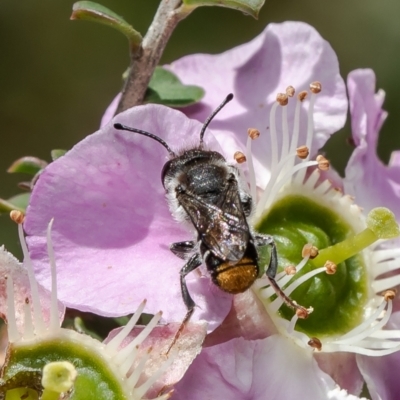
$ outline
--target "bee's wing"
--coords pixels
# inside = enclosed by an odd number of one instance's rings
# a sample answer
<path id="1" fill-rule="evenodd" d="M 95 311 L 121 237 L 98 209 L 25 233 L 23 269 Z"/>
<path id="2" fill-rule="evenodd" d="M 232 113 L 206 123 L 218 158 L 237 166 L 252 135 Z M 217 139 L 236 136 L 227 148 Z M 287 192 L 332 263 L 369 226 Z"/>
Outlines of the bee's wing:
<path id="1" fill-rule="evenodd" d="M 210 249 L 213 254 L 223 260 L 238 261 L 242 258 L 248 243 L 250 235 L 249 230 L 245 216 L 243 212 L 237 185 L 236 178 L 228 181 L 227 189 L 221 194 L 221 200 L 218 206 L 214 205 L 199 197 L 187 192 L 178 195 L 178 200 L 189 216 L 200 236 L 201 241 Z"/>

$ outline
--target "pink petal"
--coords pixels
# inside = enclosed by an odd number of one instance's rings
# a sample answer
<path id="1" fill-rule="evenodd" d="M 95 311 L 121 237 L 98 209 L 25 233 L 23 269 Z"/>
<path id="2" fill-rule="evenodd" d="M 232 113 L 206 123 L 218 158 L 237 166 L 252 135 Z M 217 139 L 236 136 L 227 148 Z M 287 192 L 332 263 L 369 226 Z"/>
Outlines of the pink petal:
<path id="1" fill-rule="evenodd" d="M 165 319 L 169 321 L 182 321 L 186 311 L 180 292 L 179 272 L 185 262 L 170 253 L 169 246 L 172 242 L 192 239 L 194 235 L 171 218 L 160 177 L 162 168 L 167 159 L 167 151 L 157 141 L 130 132 L 114 130 L 113 123 L 117 122 L 148 131 L 164 138 L 172 148 L 183 148 L 182 143 L 198 142 L 201 124 L 187 118 L 180 112 L 156 105 L 135 107 L 119 115 L 109 124 L 94 134 L 87 137 L 64 156 L 48 166 L 41 176 L 33 191 L 25 223 L 31 255 L 37 272 L 38 280 L 46 287 L 50 287 L 50 278 L 45 241 L 46 226 L 54 216 L 53 237 L 59 280 L 59 297 L 67 306 L 108 316 L 126 315 L 134 311 L 145 297 L 148 301 L 148 309 L 151 314 L 163 309 Z M 210 323 L 209 330 L 214 329 L 229 312 L 232 296 L 221 292 L 207 277 L 199 278 L 197 273 L 191 273 L 187 279 L 189 290 L 198 306 L 194 315 L 194 320 L 205 319 Z M 209 145 L 219 151 L 210 131 L 205 138 Z"/>
<path id="2" fill-rule="evenodd" d="M 156 396 L 160 390 L 167 391 L 180 381 L 195 358 L 201 351 L 203 342 L 206 335 L 207 327 L 206 322 L 191 322 L 186 325 L 179 338 L 170 350 L 169 355 L 175 359 L 166 372 L 152 387 L 147 393 L 147 398 L 152 398 Z M 167 359 L 166 354 L 180 326 L 180 323 L 174 323 L 164 326 L 156 326 L 140 346 L 133 369 L 135 368 L 143 356 L 151 349 L 150 357 L 145 366 L 139 382 L 146 380 L 157 372 Z M 135 327 L 127 339 L 122 342 L 122 347 L 126 346 L 137 336 L 142 332 L 143 327 Z M 122 329 L 120 328 L 111 332 L 105 343 L 106 343 Z"/>
<path id="3" fill-rule="evenodd" d="M 111 121 L 115 114 L 121 97 L 121 93 L 118 93 L 107 108 L 105 112 L 102 117 L 100 124 L 100 128 L 101 128 Z"/>
<path id="4" fill-rule="evenodd" d="M 205 343 L 207 347 L 226 342 L 234 338 L 242 337 L 249 340 L 263 339 L 278 332 L 274 323 L 271 319 L 264 306 L 251 289 L 245 292 L 234 296 L 231 310 L 221 325 L 207 336 Z"/>
<path id="5" fill-rule="evenodd" d="M 337 58 L 329 43 L 324 40 L 313 27 L 301 22 L 287 22 L 279 24 L 270 24 L 258 37 L 247 43 L 218 55 L 199 54 L 187 56 L 172 63 L 169 67 L 186 84 L 201 85 L 207 92 L 202 102 L 183 111 L 202 122 L 221 101 L 224 95 L 233 91 L 237 101 L 227 106 L 223 116 L 218 115 L 212 123 L 212 129 L 216 131 L 217 138 L 225 150 L 232 155 L 237 150 L 244 150 L 247 128 L 256 127 L 265 138 L 260 138 L 254 147 L 255 165 L 259 185 L 263 187 L 268 178 L 264 171 L 271 157 L 271 147 L 269 141 L 269 112 L 278 92 L 284 92 L 289 85 L 294 86 L 297 91 L 306 90 L 311 82 L 316 80 L 322 83 L 322 91 L 317 98 L 314 115 L 316 133 L 312 145 L 313 154 L 326 142 L 330 135 L 342 127 L 346 119 L 347 103 L 344 83 L 340 75 Z M 308 107 L 303 109 L 300 143 L 305 143 L 306 123 L 306 111 Z M 292 126 L 294 115 L 294 100 L 288 107 L 289 126 Z M 234 133 L 234 141 L 226 143 L 227 137 Z"/>
<path id="6" fill-rule="evenodd" d="M 325 353 L 315 353 L 315 358 L 321 370 L 330 375 L 338 385 L 349 393 L 357 395 L 361 392 L 364 382 L 364 380 L 357 366 L 355 353 L 342 353 L 338 352 L 334 353 Z"/>
<path id="7" fill-rule="evenodd" d="M 205 348 L 192 364 L 184 378 L 176 386 L 172 400 L 237 399 L 265 400 L 270 399 L 328 399 L 327 393 L 336 388 L 335 382 L 328 375 L 321 371 L 312 356 L 312 352 L 305 351 L 289 340 L 279 335 L 274 335 L 266 339 L 250 341 L 240 338 L 215 346 Z"/>
<path id="8" fill-rule="evenodd" d="M 357 363 L 366 383 L 373 400 L 397 400 L 400 392 L 399 368 L 400 370 L 400 352 L 397 352 L 390 355 L 379 357 L 370 357 L 357 355 Z M 400 329 L 400 312 L 395 312 L 390 319 L 390 329 Z"/>
<path id="9" fill-rule="evenodd" d="M 375 75 L 372 70 L 366 69 L 364 70 L 355 70 L 349 74 L 348 83 L 352 121 L 352 132 L 354 141 L 357 146 L 352 155 L 346 168 L 346 177 L 344 181 L 345 193 L 355 196 L 357 204 L 365 208 L 367 212 L 374 207 L 381 206 L 388 207 L 400 218 L 400 181 L 399 166 L 395 164 L 396 154 L 393 159 L 392 165 L 386 166 L 380 161 L 376 153 L 376 148 L 380 129 L 387 115 L 382 106 L 384 99 L 383 91 L 375 92 Z"/>
<path id="10" fill-rule="evenodd" d="M 18 331 L 21 335 L 24 331 L 24 310 L 27 298 L 32 308 L 33 303 L 31 293 L 31 288 L 26 267 L 22 264 L 10 253 L 4 250 L 3 245 L 0 249 L 0 317 L 7 321 L 8 318 L 15 318 Z M 45 289 L 39 285 L 38 289 L 41 303 L 43 320 L 47 326 L 50 320 L 51 294 Z M 9 316 L 7 306 L 7 280 L 12 277 L 14 288 L 13 292 L 15 312 L 14 316 Z M 59 308 L 60 322 L 64 317 L 65 307 L 59 302 Z M 49 263 L 46 268 L 50 270 Z"/>

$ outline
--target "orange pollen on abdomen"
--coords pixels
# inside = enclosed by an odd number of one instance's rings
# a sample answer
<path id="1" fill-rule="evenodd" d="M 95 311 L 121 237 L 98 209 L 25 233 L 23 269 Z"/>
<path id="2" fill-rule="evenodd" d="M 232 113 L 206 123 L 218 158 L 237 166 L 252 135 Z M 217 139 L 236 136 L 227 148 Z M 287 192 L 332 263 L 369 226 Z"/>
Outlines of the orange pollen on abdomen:
<path id="1" fill-rule="evenodd" d="M 258 267 L 254 260 L 248 258 L 244 258 L 234 265 L 227 263 L 223 263 L 216 268 L 212 275 L 213 282 L 224 291 L 233 294 L 242 293 L 250 287 L 258 277 Z"/>

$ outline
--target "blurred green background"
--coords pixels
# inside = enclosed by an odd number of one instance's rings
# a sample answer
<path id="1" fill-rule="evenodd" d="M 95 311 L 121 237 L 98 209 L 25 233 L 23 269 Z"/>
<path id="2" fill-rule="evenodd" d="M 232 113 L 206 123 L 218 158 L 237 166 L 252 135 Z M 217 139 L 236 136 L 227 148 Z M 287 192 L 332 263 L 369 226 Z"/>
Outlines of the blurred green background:
<path id="1" fill-rule="evenodd" d="M 89 22 L 69 20 L 73 2 L 68 0 L 2 0 L 0 4 L 0 47 L 1 61 L 0 120 L 2 124 L 0 154 L 0 197 L 7 198 L 17 193 L 16 182 L 24 180 L 5 171 L 15 159 L 25 155 L 32 155 L 49 160 L 51 149 L 58 148 L 68 149 L 88 134 L 97 130 L 102 112 L 121 87 L 121 75 L 128 65 L 127 42 L 123 36 L 110 28 Z M 381 133 L 378 152 L 384 163 L 388 160 L 391 150 L 400 148 L 400 115 L 398 111 L 400 103 L 400 27 L 399 22 L 400 4 L 398 0 L 329 1 L 325 0 L 267 0 L 257 21 L 236 11 L 217 7 L 204 7 L 198 9 L 178 25 L 168 45 L 162 61 L 166 63 L 187 54 L 200 52 L 217 53 L 249 40 L 261 32 L 268 23 L 289 20 L 305 21 L 312 25 L 331 43 L 339 58 L 343 78 L 353 69 L 371 67 L 377 73 L 377 85 L 387 92 L 385 108 L 390 114 Z M 98 0 L 104 5 L 121 15 L 144 35 L 160 0 Z M 352 147 L 344 145 L 349 132 L 348 125 L 330 141 L 327 148 L 329 156 L 338 170 L 342 173 Z M 4 243 L 9 251 L 20 254 L 15 227 L 6 216 L 0 216 L 0 243 Z"/>

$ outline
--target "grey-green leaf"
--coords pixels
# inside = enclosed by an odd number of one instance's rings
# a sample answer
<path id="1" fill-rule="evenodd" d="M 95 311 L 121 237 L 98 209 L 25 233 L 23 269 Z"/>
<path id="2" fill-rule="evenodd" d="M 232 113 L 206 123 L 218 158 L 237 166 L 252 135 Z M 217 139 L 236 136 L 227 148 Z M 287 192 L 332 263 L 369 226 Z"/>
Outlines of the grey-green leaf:
<path id="1" fill-rule="evenodd" d="M 135 49 L 139 48 L 142 42 L 142 35 L 137 31 L 120 16 L 115 13 L 111 10 L 97 3 L 90 1 L 78 1 L 73 6 L 73 11 L 70 20 L 85 20 L 100 23 L 114 28 L 124 34 L 128 39 L 132 48 Z"/>
<path id="2" fill-rule="evenodd" d="M 34 175 L 47 166 L 47 162 L 36 157 L 29 156 L 25 156 L 13 162 L 13 164 L 8 168 L 7 172 L 12 173 L 26 173 L 32 175 Z"/>
<path id="3" fill-rule="evenodd" d="M 54 149 L 52 150 L 51 151 L 51 157 L 53 161 L 54 161 L 64 155 L 67 151 L 68 150 L 60 149 Z"/>
<path id="4" fill-rule="evenodd" d="M 208 6 L 218 6 L 230 8 L 238 10 L 250 15 L 257 19 L 260 10 L 264 4 L 265 0 L 183 0 L 184 5 L 191 7 Z"/>
<path id="5" fill-rule="evenodd" d="M 0 213 L 8 213 L 13 210 L 17 210 L 23 212 L 25 212 L 26 209 L 29 201 L 30 195 L 30 193 L 23 193 L 12 197 L 7 200 L 1 199 L 0 197 Z"/>
<path id="6" fill-rule="evenodd" d="M 161 67 L 156 67 L 148 87 L 145 98 L 145 103 L 154 103 L 166 105 L 172 107 L 185 107 L 196 103 L 202 99 L 204 95 L 204 90 L 198 86 L 182 84 L 176 75 L 169 71 Z"/>

